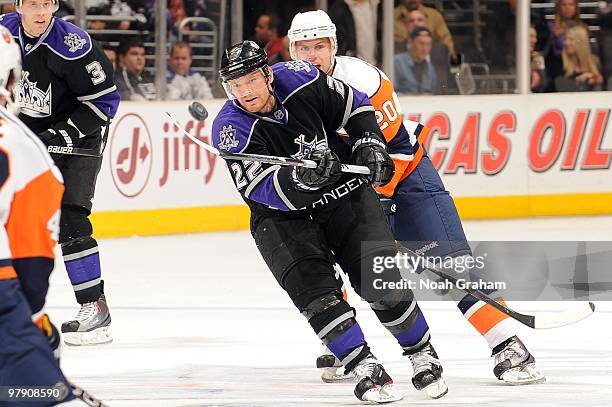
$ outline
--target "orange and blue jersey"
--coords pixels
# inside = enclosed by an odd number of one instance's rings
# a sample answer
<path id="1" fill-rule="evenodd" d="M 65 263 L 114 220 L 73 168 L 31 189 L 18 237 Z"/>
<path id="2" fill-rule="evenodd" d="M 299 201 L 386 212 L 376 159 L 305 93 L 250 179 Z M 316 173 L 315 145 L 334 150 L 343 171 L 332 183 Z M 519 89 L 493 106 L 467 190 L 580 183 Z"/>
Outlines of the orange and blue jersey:
<path id="1" fill-rule="evenodd" d="M 53 265 L 54 251 L 59 231 L 60 204 L 64 188 L 61 175 L 40 140 L 15 116 L 4 108 L 0 106 L 0 279 L 9 279 L 18 277 L 14 269 L 36 272 L 41 263 L 48 267 Z"/>
<path id="2" fill-rule="evenodd" d="M 360 59 L 346 56 L 336 56 L 332 74 L 333 77 L 340 79 L 368 96 L 375 111 L 377 122 L 386 139 L 388 146 L 388 151 L 395 163 L 395 172 L 391 181 L 386 185 L 376 188 L 378 193 L 388 197 L 393 196 L 398 183 L 407 178 L 420 162 L 424 151 L 420 143 L 426 136 L 427 130 L 423 125 L 417 122 L 402 119 L 400 104 L 392 83 L 382 71 Z"/>

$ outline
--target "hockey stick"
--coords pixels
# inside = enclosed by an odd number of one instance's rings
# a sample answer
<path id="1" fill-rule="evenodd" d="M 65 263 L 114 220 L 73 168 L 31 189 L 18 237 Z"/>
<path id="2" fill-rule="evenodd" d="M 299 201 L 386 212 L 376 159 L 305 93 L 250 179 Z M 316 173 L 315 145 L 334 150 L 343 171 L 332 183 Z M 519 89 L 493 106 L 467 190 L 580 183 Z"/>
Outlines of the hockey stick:
<path id="1" fill-rule="evenodd" d="M 71 382 L 69 382 L 72 389 L 73 395 L 82 401 L 86 404 L 91 407 L 110 407 L 102 401 L 96 398 L 85 390 L 79 386 Z"/>
<path id="2" fill-rule="evenodd" d="M 168 112 L 165 112 L 175 126 L 177 126 L 192 141 L 208 151 L 221 157 L 231 159 L 237 160 L 254 161 L 277 165 L 292 166 L 299 166 L 309 168 L 317 168 L 317 163 L 311 160 L 283 157 L 253 154 L 239 153 L 225 153 L 220 151 L 211 145 L 193 136 L 183 128 L 179 122 Z M 347 173 L 352 173 L 368 175 L 370 172 L 369 168 L 362 166 L 346 164 L 341 164 L 341 171 Z"/>
<path id="3" fill-rule="evenodd" d="M 591 302 L 580 302 L 567 311 L 548 313 L 539 313 L 532 315 L 520 313 L 496 301 L 480 290 L 466 287 L 467 288 L 457 288 L 490 305 L 501 312 L 509 316 L 527 326 L 534 329 L 547 329 L 560 327 L 575 323 L 590 316 L 595 311 L 595 305 Z M 428 260 L 402 245 L 398 242 L 397 246 L 400 253 L 404 253 L 412 257 L 422 257 L 424 269 L 429 271 L 444 279 L 450 281 L 456 288 L 458 279 L 444 271 L 430 264 Z"/>

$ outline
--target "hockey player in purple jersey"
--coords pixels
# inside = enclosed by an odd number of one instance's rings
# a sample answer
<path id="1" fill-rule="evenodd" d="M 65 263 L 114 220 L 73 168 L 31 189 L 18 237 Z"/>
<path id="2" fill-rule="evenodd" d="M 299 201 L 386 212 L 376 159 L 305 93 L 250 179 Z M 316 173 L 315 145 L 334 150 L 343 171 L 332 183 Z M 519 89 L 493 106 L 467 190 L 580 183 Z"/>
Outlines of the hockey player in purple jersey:
<path id="1" fill-rule="evenodd" d="M 47 146 L 100 149 L 104 128 L 117 111 L 120 98 L 113 81 L 113 70 L 110 62 L 102 50 L 84 30 L 52 15 L 58 8 L 58 0 L 15 0 L 16 12 L 0 16 L 0 23 L 8 29 L 20 46 L 23 64 L 23 74 L 16 86 L 16 102 L 22 111 L 19 117 Z M 88 157 L 54 153 L 53 157 L 64 178 L 65 192 L 62 200 L 59 241 L 65 263 L 80 309 L 74 320 L 64 323 L 61 328 L 66 342 L 73 345 L 104 343 L 112 340 L 110 329 L 111 318 L 104 296 L 97 242 L 92 237 L 92 225 L 89 219 L 96 180 L 102 161 L 102 157 Z"/>
<path id="2" fill-rule="evenodd" d="M 307 62 L 291 61 L 268 67 L 266 53 L 250 40 L 226 49 L 222 59 L 220 77 L 229 98 L 214 121 L 212 135 L 214 145 L 222 152 L 258 154 L 311 159 L 318 163 L 316 168 L 282 166 L 226 159 L 236 187 L 251 210 L 251 231 L 257 247 L 280 286 L 284 289 L 318 336 L 358 380 L 354 393 L 362 401 L 389 402 L 402 398 L 392 388 L 393 381 L 370 350 L 355 317 L 355 310 L 344 300 L 332 266 L 336 260 L 348 276 L 357 293 L 368 302 L 378 318 L 396 339 L 406 355 L 425 338 L 427 323 L 411 291 L 406 289 L 372 289 L 374 277 L 393 281 L 401 278 L 397 267 L 391 266 L 375 276 L 371 272 L 374 259 L 381 256 L 395 256 L 397 247 L 373 187 L 386 184 L 393 173 L 393 162 L 387 153 L 385 140 L 377 124 L 373 109 L 366 95 L 325 74 Z M 369 167 L 370 176 L 360 176 L 341 172 L 341 162 Z M 447 393 L 444 381 L 437 375 L 434 385 L 438 387 L 437 398 Z M 342 127 L 349 133 L 346 140 L 335 133 Z M 421 379 L 429 382 L 435 375 L 424 374 Z"/>

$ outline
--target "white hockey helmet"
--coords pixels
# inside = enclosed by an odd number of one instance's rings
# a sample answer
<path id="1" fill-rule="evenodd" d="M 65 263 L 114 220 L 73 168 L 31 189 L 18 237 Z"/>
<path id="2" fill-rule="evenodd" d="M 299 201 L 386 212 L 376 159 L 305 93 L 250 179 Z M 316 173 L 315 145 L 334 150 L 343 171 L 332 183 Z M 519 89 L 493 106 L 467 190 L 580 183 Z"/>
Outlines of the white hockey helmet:
<path id="1" fill-rule="evenodd" d="M 296 41 L 309 40 L 319 38 L 329 38 L 331 43 L 332 53 L 332 63 L 337 50 L 336 27 L 327 13 L 322 10 L 315 10 L 296 14 L 292 21 L 291 25 L 288 31 L 288 35 L 290 42 L 289 48 L 291 57 L 294 60 L 298 59 L 296 49 Z"/>
<path id="2" fill-rule="evenodd" d="M 12 79 L 15 87 L 17 81 L 21 80 L 21 52 L 19 47 L 8 30 L 4 27 L 0 25 L 0 55 L 3 55 L 0 59 L 0 96 L 4 97 L 7 104 L 7 108 L 15 112 L 18 112 L 18 107 L 15 103 L 14 98 L 14 93 L 6 88 Z"/>

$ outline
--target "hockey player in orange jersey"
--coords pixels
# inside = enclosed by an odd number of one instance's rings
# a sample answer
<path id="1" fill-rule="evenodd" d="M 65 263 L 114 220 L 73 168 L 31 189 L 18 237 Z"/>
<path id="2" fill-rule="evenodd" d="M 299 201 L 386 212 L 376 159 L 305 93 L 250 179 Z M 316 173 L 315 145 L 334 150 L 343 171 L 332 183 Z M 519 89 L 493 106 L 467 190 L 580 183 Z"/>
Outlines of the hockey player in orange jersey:
<path id="1" fill-rule="evenodd" d="M 28 400 L 28 405 L 37 406 L 54 405 L 74 398 L 68 382 L 59 368 L 58 355 L 54 354 L 59 345 L 59 334 L 43 309 L 48 286 L 48 279 L 54 263 L 54 251 L 59 231 L 60 203 L 64 188 L 61 175 L 41 142 L 15 115 L 12 90 L 13 84 L 21 74 L 20 50 L 6 29 L 0 26 L 0 142 L 0 386 L 15 387 L 36 386 L 51 390 L 53 397 L 36 401 Z M 13 400 L 20 405 L 17 397 Z"/>
<path id="2" fill-rule="evenodd" d="M 380 195 L 389 199 L 397 211 L 390 219 L 396 239 L 416 250 L 435 240 L 438 245 L 426 255 L 459 257 L 471 254 L 455 205 L 421 143 L 429 131 L 422 124 L 408 120 L 402 121 L 399 102 L 391 82 L 382 71 L 357 58 L 336 55 L 336 27 L 324 11 L 319 10 L 296 14 L 288 32 L 292 60 L 305 59 L 328 74 L 343 81 L 368 95 L 375 110 L 378 123 L 388 143 L 388 150 L 395 163 L 395 173 L 391 182 L 376 189 Z M 456 304 L 462 313 L 487 342 L 494 358 L 494 374 L 498 379 L 510 384 L 527 384 L 544 382 L 545 378 L 535 367 L 535 360 L 516 335 L 517 328 L 514 321 L 505 314 L 467 294 Z M 441 377 L 442 369 L 438 356 L 429 343 L 429 329 L 423 317 L 419 331 L 419 323 L 413 326 L 413 347 L 404 347 L 414 367 L 413 384 L 429 393 L 427 386 Z M 326 381 L 346 378 L 336 372 L 337 362 L 323 370 L 322 378 Z M 317 359 L 320 366 L 331 359 L 324 356 Z"/>

